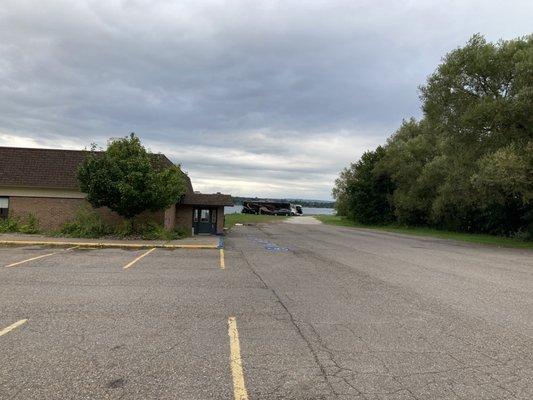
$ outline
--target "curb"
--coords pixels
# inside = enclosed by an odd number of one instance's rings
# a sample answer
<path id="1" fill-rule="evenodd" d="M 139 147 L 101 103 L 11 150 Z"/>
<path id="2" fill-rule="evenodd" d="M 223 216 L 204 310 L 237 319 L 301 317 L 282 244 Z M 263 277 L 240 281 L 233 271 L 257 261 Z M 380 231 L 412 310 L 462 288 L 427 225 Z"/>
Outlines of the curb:
<path id="1" fill-rule="evenodd" d="M 117 248 L 140 249 L 155 248 L 178 249 L 219 249 L 220 245 L 206 245 L 201 244 L 197 245 L 191 244 L 142 244 L 122 243 L 74 242 L 31 241 L 12 241 L 0 240 L 0 245 L 33 245 L 59 247 L 85 247 L 108 248 Z"/>

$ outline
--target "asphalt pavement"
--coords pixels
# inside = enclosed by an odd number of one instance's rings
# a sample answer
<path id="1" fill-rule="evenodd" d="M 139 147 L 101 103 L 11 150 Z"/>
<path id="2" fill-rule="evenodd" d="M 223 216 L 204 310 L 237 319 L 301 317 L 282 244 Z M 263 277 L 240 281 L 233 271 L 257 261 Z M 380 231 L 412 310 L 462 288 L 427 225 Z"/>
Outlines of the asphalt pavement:
<path id="1" fill-rule="evenodd" d="M 323 225 L 309 219 L 294 219 L 290 222 L 234 227 L 225 239 L 225 249 L 140 250 L 24 247 L 0 247 L 0 399 L 309 399 L 533 399 L 533 252 Z"/>

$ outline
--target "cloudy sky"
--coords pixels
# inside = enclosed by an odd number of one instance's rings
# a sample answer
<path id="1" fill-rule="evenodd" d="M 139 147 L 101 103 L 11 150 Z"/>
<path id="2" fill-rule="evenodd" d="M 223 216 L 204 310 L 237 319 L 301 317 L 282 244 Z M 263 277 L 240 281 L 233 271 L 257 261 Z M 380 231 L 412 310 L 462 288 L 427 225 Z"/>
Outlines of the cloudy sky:
<path id="1" fill-rule="evenodd" d="M 165 153 L 191 175 L 196 190 L 247 195 L 329 199 L 335 177 L 341 168 L 384 141 L 399 125 L 402 119 L 420 115 L 417 86 L 423 83 L 445 53 L 465 43 L 477 31 L 490 40 L 507 39 L 532 33 L 533 7 L 532 0 L 384 1 L 375 0 L 353 1 L 200 1 L 110 0 L 92 1 L 0 0 L 0 146 L 83 148 L 93 142 L 104 146 L 108 138 L 136 132 L 151 151 Z"/>

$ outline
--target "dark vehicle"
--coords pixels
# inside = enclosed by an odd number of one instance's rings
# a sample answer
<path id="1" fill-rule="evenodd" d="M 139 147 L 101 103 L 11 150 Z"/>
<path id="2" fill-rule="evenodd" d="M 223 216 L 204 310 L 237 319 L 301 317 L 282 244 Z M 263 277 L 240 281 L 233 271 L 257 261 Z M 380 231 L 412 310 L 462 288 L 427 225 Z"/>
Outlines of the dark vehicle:
<path id="1" fill-rule="evenodd" d="M 279 215 L 286 216 L 294 215 L 291 211 L 291 204 L 282 202 L 256 201 L 244 201 L 243 206 L 242 213 L 249 214 Z"/>
<path id="2" fill-rule="evenodd" d="M 290 208 L 282 208 L 275 211 L 275 215 L 285 216 L 289 216 L 293 215 L 293 214 Z"/>

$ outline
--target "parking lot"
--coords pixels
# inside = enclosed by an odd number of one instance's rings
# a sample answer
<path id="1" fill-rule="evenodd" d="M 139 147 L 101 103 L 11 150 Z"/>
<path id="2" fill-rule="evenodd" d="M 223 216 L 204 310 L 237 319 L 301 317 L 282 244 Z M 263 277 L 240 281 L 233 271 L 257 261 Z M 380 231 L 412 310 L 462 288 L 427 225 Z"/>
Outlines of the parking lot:
<path id="1" fill-rule="evenodd" d="M 28 247 L 0 248 L 0 258 L 4 267 L 0 268 L 1 296 L 0 330 L 19 321 L 27 321 L 1 337 L 2 361 L 0 367 L 0 398 L 137 398 L 176 398 L 176 392 L 183 398 L 231 398 L 232 391 L 229 358 L 228 317 L 232 316 L 232 306 L 224 296 L 225 279 L 220 276 L 226 272 L 220 268 L 219 252 L 215 250 L 168 250 L 157 249 L 139 259 L 147 250 L 133 251 L 114 249 L 67 249 Z M 36 259 L 20 264 L 13 264 L 31 258 Z"/>
<path id="2" fill-rule="evenodd" d="M 236 227 L 226 239 L 225 249 L 134 250 L 28 246 L 0 248 L 0 399 L 242 399 L 529 399 L 533 397 L 532 340 L 532 252 L 521 250 L 508 250 L 317 225 L 280 224 Z"/>

